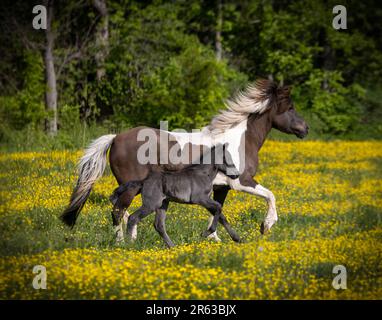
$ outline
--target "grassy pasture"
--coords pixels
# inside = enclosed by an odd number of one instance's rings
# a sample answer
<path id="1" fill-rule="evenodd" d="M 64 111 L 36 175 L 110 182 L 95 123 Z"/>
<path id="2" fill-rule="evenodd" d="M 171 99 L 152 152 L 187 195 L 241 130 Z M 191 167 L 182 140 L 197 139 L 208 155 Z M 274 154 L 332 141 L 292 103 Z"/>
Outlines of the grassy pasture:
<path id="1" fill-rule="evenodd" d="M 196 206 L 170 204 L 167 222 L 167 231 L 178 247 L 167 250 L 153 227 L 153 215 L 144 220 L 138 228 L 138 239 L 134 244 L 115 245 L 111 218 L 111 206 L 108 197 L 117 184 L 109 172 L 98 182 L 73 231 L 69 230 L 57 218 L 68 202 L 76 177 L 75 163 L 82 153 L 69 151 L 0 153 L 1 196 L 0 201 L 0 298 L 27 299 L 41 298 L 154 299 L 191 299 L 382 299 L 382 141 L 356 142 L 333 141 L 329 142 L 282 142 L 268 141 L 260 152 L 260 167 L 256 180 L 274 192 L 277 201 L 279 221 L 266 236 L 260 235 L 259 229 L 266 210 L 266 203 L 261 199 L 242 193 L 230 192 L 224 210 L 226 216 L 244 240 L 243 244 L 234 244 L 223 229 L 218 227 L 222 243 L 214 243 L 200 238 L 200 234 L 206 226 L 208 213 Z M 47 272 L 47 290 L 35 290 L 32 285 L 34 275 L 32 271 L 34 265 L 45 265 Z M 331 286 L 335 275 L 332 271 L 335 265 L 344 265 L 347 270 L 347 290 L 336 290 Z M 137 208 L 141 202 L 138 196 L 134 201 L 131 209 Z"/>

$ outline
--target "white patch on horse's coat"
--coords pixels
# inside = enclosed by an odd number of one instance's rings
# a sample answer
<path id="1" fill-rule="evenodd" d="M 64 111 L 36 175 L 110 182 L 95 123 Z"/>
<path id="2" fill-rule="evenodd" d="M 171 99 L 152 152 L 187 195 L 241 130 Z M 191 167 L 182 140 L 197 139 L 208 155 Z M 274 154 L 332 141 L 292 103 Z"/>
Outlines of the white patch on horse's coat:
<path id="1" fill-rule="evenodd" d="M 176 142 L 179 144 L 182 152 L 186 144 L 199 145 L 203 145 L 210 148 L 215 145 L 228 143 L 228 147 L 227 150 L 230 154 L 234 165 L 239 172 L 242 173 L 245 167 L 243 154 L 245 154 L 245 139 L 242 139 L 242 135 L 244 134 L 247 129 L 247 118 L 240 123 L 224 132 L 214 135 L 205 127 L 199 132 L 188 133 L 182 132 L 172 132 L 166 131 L 169 135 L 174 137 Z"/>
<path id="2" fill-rule="evenodd" d="M 229 180 L 231 180 L 233 179 L 229 179 L 227 176 L 220 172 L 218 172 L 218 173 L 214 180 L 213 181 L 213 185 L 229 185 Z"/>

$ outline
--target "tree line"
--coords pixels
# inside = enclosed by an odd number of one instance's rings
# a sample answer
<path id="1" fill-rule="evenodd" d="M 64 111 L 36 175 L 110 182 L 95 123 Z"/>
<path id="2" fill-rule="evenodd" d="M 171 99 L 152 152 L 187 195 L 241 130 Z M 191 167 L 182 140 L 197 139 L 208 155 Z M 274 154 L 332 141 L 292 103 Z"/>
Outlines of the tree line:
<path id="1" fill-rule="evenodd" d="M 342 1 L 347 10 L 347 30 L 337 30 L 332 27 L 334 1 L 248 0 L 239 1 L 217 0 L 212 1 L 190 0 L 167 1 L 99 0 L 59 1 L 55 0 L 33 1 L 14 1 L 4 0 L 2 4 L 0 19 L 0 49 L 2 60 L 0 67 L 0 138 L 5 139 L 7 132 L 32 128 L 54 136 L 59 131 L 69 130 L 82 123 L 95 123 L 116 131 L 131 126 L 143 125 L 158 126 L 160 120 L 168 120 L 172 128 L 180 127 L 189 129 L 205 125 L 223 105 L 223 100 L 250 81 L 263 76 L 293 87 L 292 93 L 296 106 L 313 122 L 316 133 L 335 135 L 364 131 L 375 137 L 382 133 L 381 116 L 382 29 L 381 24 L 382 10 L 377 1 Z M 46 29 L 35 30 L 32 26 L 33 6 L 43 4 L 47 10 Z"/>

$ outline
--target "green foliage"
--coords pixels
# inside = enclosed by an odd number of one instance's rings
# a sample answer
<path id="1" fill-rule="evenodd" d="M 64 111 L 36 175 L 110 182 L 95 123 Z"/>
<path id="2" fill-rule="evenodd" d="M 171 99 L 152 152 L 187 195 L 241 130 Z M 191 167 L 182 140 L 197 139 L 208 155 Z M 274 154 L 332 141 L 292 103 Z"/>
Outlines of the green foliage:
<path id="1" fill-rule="evenodd" d="M 156 126 L 162 118 L 169 121 L 172 127 L 191 129 L 205 125 L 208 120 L 221 108 L 223 99 L 228 96 L 230 87 L 230 82 L 239 81 L 245 77 L 228 68 L 224 62 L 218 62 L 211 51 L 196 43 L 187 48 L 179 55 L 169 60 L 168 64 L 148 75 L 145 81 L 145 85 L 142 89 L 141 99 L 134 100 L 133 107 L 139 110 L 143 110 L 143 120 L 152 125 Z M 141 122 L 139 118 L 137 122 Z"/>
<path id="2" fill-rule="evenodd" d="M 66 104 L 66 105 L 62 106 L 59 111 L 60 129 L 69 130 L 75 129 L 77 127 L 81 124 L 80 119 L 80 110 L 79 106 L 70 106 Z"/>
<path id="3" fill-rule="evenodd" d="M 226 61 L 217 62 L 212 49 L 202 45 L 196 37 L 185 33 L 185 24 L 179 17 L 179 6 L 172 4 L 152 5 L 145 8 L 144 15 L 135 6 L 130 10 L 137 10 L 126 20 L 121 21 L 117 17 L 115 23 L 120 23 L 119 32 L 114 39 L 115 44 L 110 54 L 108 67 L 109 81 L 105 82 L 102 90 L 104 103 L 111 105 L 114 110 L 114 121 L 130 125 L 145 125 L 158 126 L 161 120 L 168 120 L 172 127 L 192 128 L 205 124 L 222 105 L 223 99 L 227 97 L 232 89 L 246 80 L 246 77 L 228 66 Z"/>
<path id="4" fill-rule="evenodd" d="M 310 105 L 305 106 L 305 109 L 311 110 L 322 120 L 325 125 L 323 132 L 344 133 L 354 126 L 360 116 L 360 111 L 359 106 L 356 102 L 356 98 L 361 98 L 364 94 L 363 88 L 355 85 L 348 87 L 343 86 L 343 79 L 340 72 L 330 71 L 315 70 L 311 74 L 308 80 L 304 84 L 307 90 L 305 97 L 312 97 Z"/>
<path id="5" fill-rule="evenodd" d="M 45 90 L 44 83 L 44 72 L 41 55 L 31 52 L 26 51 L 24 57 L 23 62 L 25 65 L 23 75 L 23 82 L 21 90 L 13 95 L 4 96 L 0 96 L 0 118 L 3 125 L 8 123 L 13 127 L 17 129 L 21 129 L 25 126 L 31 124 L 35 126 L 40 125 L 45 115 L 43 99 Z"/>

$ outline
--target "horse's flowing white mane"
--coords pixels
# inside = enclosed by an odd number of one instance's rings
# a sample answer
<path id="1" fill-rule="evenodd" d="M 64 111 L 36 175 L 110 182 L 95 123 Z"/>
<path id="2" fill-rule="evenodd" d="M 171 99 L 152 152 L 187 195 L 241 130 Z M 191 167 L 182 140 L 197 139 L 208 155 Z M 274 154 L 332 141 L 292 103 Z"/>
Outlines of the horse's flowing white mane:
<path id="1" fill-rule="evenodd" d="M 270 103 L 268 90 L 271 83 L 269 80 L 260 80 L 252 84 L 249 84 L 245 89 L 237 93 L 233 98 L 229 99 L 225 102 L 226 109 L 221 111 L 212 119 L 208 129 L 214 134 L 219 134 L 247 119 L 251 113 L 255 113 L 260 114 L 266 111 Z"/>

